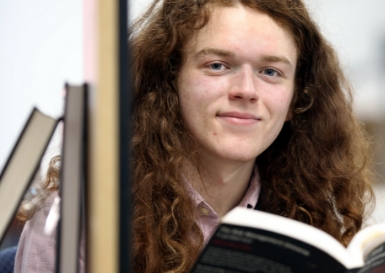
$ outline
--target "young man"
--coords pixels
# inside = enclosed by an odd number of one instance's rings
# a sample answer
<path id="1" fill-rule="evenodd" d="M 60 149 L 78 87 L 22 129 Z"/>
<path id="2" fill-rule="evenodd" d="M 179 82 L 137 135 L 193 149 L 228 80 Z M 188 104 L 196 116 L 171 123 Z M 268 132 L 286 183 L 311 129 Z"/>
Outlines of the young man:
<path id="1" fill-rule="evenodd" d="M 349 85 L 343 75 L 334 52 L 311 19 L 301 0 L 166 0 L 155 2 L 148 13 L 135 25 L 131 34 L 135 99 L 134 130 L 133 148 L 135 161 L 134 194 L 135 198 L 134 221 L 134 264 L 136 272 L 184 272 L 190 267 L 222 216 L 236 205 L 251 207 L 299 220 L 324 230 L 346 245 L 361 226 L 372 178 L 370 167 L 371 159 L 363 129 L 352 113 Z"/>
<path id="2" fill-rule="evenodd" d="M 302 221 L 324 230 L 346 245 L 361 226 L 366 205 L 371 193 L 370 157 L 363 129 L 352 113 L 350 90 L 341 70 L 334 52 L 322 36 L 300 0 L 165 0 L 155 2 L 143 18 L 134 25 L 130 37 L 133 53 L 134 109 L 134 133 L 132 141 L 134 164 L 134 179 L 133 260 L 135 272 L 187 272 L 224 214 L 236 206 L 258 209 Z M 33 263 L 35 259 L 26 253 L 15 263 Z M 31 244 L 35 251 L 46 244 L 42 240 Z M 51 256 L 38 261 L 52 261 L 55 255 Z"/>

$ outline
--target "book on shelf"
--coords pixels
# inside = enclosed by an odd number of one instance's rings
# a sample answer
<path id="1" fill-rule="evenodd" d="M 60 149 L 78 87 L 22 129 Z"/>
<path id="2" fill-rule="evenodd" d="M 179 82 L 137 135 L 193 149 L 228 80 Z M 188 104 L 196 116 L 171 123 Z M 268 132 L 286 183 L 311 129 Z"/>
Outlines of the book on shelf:
<path id="1" fill-rule="evenodd" d="M 238 272 L 289 273 L 376 273 L 385 272 L 385 223 L 375 225 L 367 227 L 358 232 L 346 248 L 334 238 L 323 231 L 309 225 L 290 219 L 264 212 L 237 207 L 224 216 L 220 225 L 200 255 L 191 272 L 198 273 L 214 272 L 232 273 Z"/>
<path id="2" fill-rule="evenodd" d="M 63 141 L 61 159 L 61 168 L 59 185 L 60 207 L 60 218 L 58 228 L 56 272 L 61 273 L 74 273 L 78 272 L 79 262 L 79 250 L 82 228 L 85 223 L 84 219 L 85 199 L 86 154 L 86 131 L 87 124 L 86 119 L 87 89 L 87 85 L 66 85 L 66 91 L 64 117 L 64 124 Z"/>
<path id="3" fill-rule="evenodd" d="M 3 239 L 4 235 L 16 213 L 23 198 L 30 185 L 33 180 L 36 173 L 39 168 L 41 160 L 58 123 L 58 119 L 53 118 L 45 115 L 34 107 L 16 142 L 4 166 L 0 176 L 0 244 Z"/>

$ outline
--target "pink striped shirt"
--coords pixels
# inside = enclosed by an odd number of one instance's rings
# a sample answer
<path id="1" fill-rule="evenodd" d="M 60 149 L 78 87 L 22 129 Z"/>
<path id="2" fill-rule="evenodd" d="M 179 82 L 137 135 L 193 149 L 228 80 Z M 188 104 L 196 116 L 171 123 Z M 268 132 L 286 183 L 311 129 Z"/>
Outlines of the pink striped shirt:
<path id="1" fill-rule="evenodd" d="M 15 273 L 49 273 L 54 271 L 55 259 L 56 232 L 46 236 L 43 231 L 46 219 L 52 203 L 57 193 L 53 193 L 42 205 L 40 209 L 36 211 L 35 215 L 26 224 L 20 239 L 15 262 Z M 219 223 L 219 217 L 211 207 L 204 200 L 202 196 L 187 182 L 186 185 L 190 188 L 190 192 L 196 206 L 197 216 L 196 220 L 203 233 L 206 244 Z M 260 189 L 259 176 L 257 168 L 255 168 L 247 190 L 239 206 L 243 207 L 254 208 L 258 200 Z M 79 266 L 79 272 L 84 272 L 84 236 L 82 236 L 80 247 Z"/>
<path id="2" fill-rule="evenodd" d="M 206 244 L 215 230 L 218 225 L 220 220 L 218 215 L 212 208 L 204 199 L 192 186 L 187 180 L 186 184 L 189 189 L 191 196 L 194 201 L 196 207 L 197 217 L 196 221 L 200 228 L 204 236 L 204 243 Z M 259 173 L 257 167 L 255 167 L 252 176 L 250 180 L 249 186 L 243 198 L 238 206 L 247 208 L 254 209 L 257 203 L 260 191 L 260 180 Z"/>

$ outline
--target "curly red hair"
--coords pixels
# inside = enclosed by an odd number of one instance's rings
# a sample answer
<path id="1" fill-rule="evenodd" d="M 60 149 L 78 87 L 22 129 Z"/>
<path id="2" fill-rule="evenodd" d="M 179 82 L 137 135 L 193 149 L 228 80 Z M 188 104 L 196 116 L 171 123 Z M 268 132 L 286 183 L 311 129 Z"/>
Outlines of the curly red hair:
<path id="1" fill-rule="evenodd" d="M 176 82 L 179 69 L 183 61 L 183 49 L 188 40 L 210 20 L 211 10 L 217 6 L 232 6 L 238 3 L 268 15 L 289 32 L 294 39 L 298 52 L 298 61 L 295 84 L 295 93 L 292 104 L 293 117 L 284 127 L 275 142 L 256 159 L 261 176 L 262 192 L 260 198 L 260 209 L 307 223 L 326 231 L 345 245 L 361 227 L 366 206 L 373 196 L 370 185 L 373 179 L 369 143 L 362 125 L 353 114 L 351 89 L 343 74 L 334 51 L 322 35 L 300 0 L 165 0 L 154 2 L 146 14 L 135 23 L 129 37 L 133 51 L 134 101 L 134 130 L 133 145 L 134 167 L 134 219 L 133 224 L 134 244 L 133 257 L 135 272 L 187 272 L 202 247 L 203 235 L 194 220 L 194 207 L 182 180 L 180 171 L 186 158 L 194 162 L 198 156 L 194 141 L 186 131 L 179 110 Z"/>
<path id="2" fill-rule="evenodd" d="M 179 110 L 176 82 L 183 59 L 183 49 L 188 40 L 209 21 L 212 9 L 218 6 L 232 6 L 240 4 L 268 15 L 289 32 L 294 39 L 298 53 L 295 83 L 295 91 L 291 107 L 292 117 L 284 126 L 276 140 L 257 159 L 262 189 L 258 204 L 261 210 L 291 218 L 317 227 L 327 232 L 346 245 L 361 227 L 367 206 L 373 198 L 371 183 L 373 179 L 370 145 L 362 125 L 352 112 L 352 93 L 349 84 L 345 78 L 334 51 L 322 35 L 310 16 L 301 0 L 156 0 L 145 15 L 132 26 L 130 37 L 132 48 L 132 73 L 134 81 L 134 134 L 132 139 L 134 180 L 133 259 L 135 272 L 187 272 L 195 260 L 203 244 L 203 235 L 195 221 L 195 209 L 181 176 L 181 170 L 186 160 L 197 163 L 199 156 L 195 142 L 185 129 Z M 54 157 L 45 184 L 47 192 L 57 189 L 58 168 L 56 164 L 59 159 Z M 24 218 L 30 218 L 33 213 L 25 211 Z"/>

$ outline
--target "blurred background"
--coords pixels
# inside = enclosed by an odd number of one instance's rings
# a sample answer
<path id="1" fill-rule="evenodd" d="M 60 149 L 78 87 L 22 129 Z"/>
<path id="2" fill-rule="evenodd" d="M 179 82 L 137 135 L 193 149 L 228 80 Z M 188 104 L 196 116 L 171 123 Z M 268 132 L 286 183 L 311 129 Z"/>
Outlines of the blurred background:
<path id="1" fill-rule="evenodd" d="M 36 106 L 46 114 L 57 117 L 63 113 L 63 93 L 64 83 L 79 84 L 83 82 L 83 58 L 82 1 L 76 0 L 57 1 L 45 0 L 30 1 L 26 0 L 0 0 L 0 167 L 1 170 L 32 108 Z M 379 180 L 374 186 L 377 197 L 377 204 L 373 216 L 369 219 L 368 224 L 385 221 L 385 170 L 384 166 L 385 156 L 384 138 L 385 134 L 385 17 L 383 13 L 385 2 L 381 0 L 305 0 L 313 16 L 320 26 L 322 31 L 337 51 L 347 75 L 351 81 L 355 91 L 355 111 L 373 137 L 373 147 L 376 152 L 375 162 Z M 149 4 L 150 0 L 130 0 L 130 18 L 136 18 Z M 46 159 L 60 151 L 59 142 L 55 142 L 49 149 L 49 154 Z M 14 228 L 15 235 L 8 238 L 17 238 L 22 227 L 15 221 Z M 1 248 L 12 245 L 14 239 L 3 241 Z"/>

